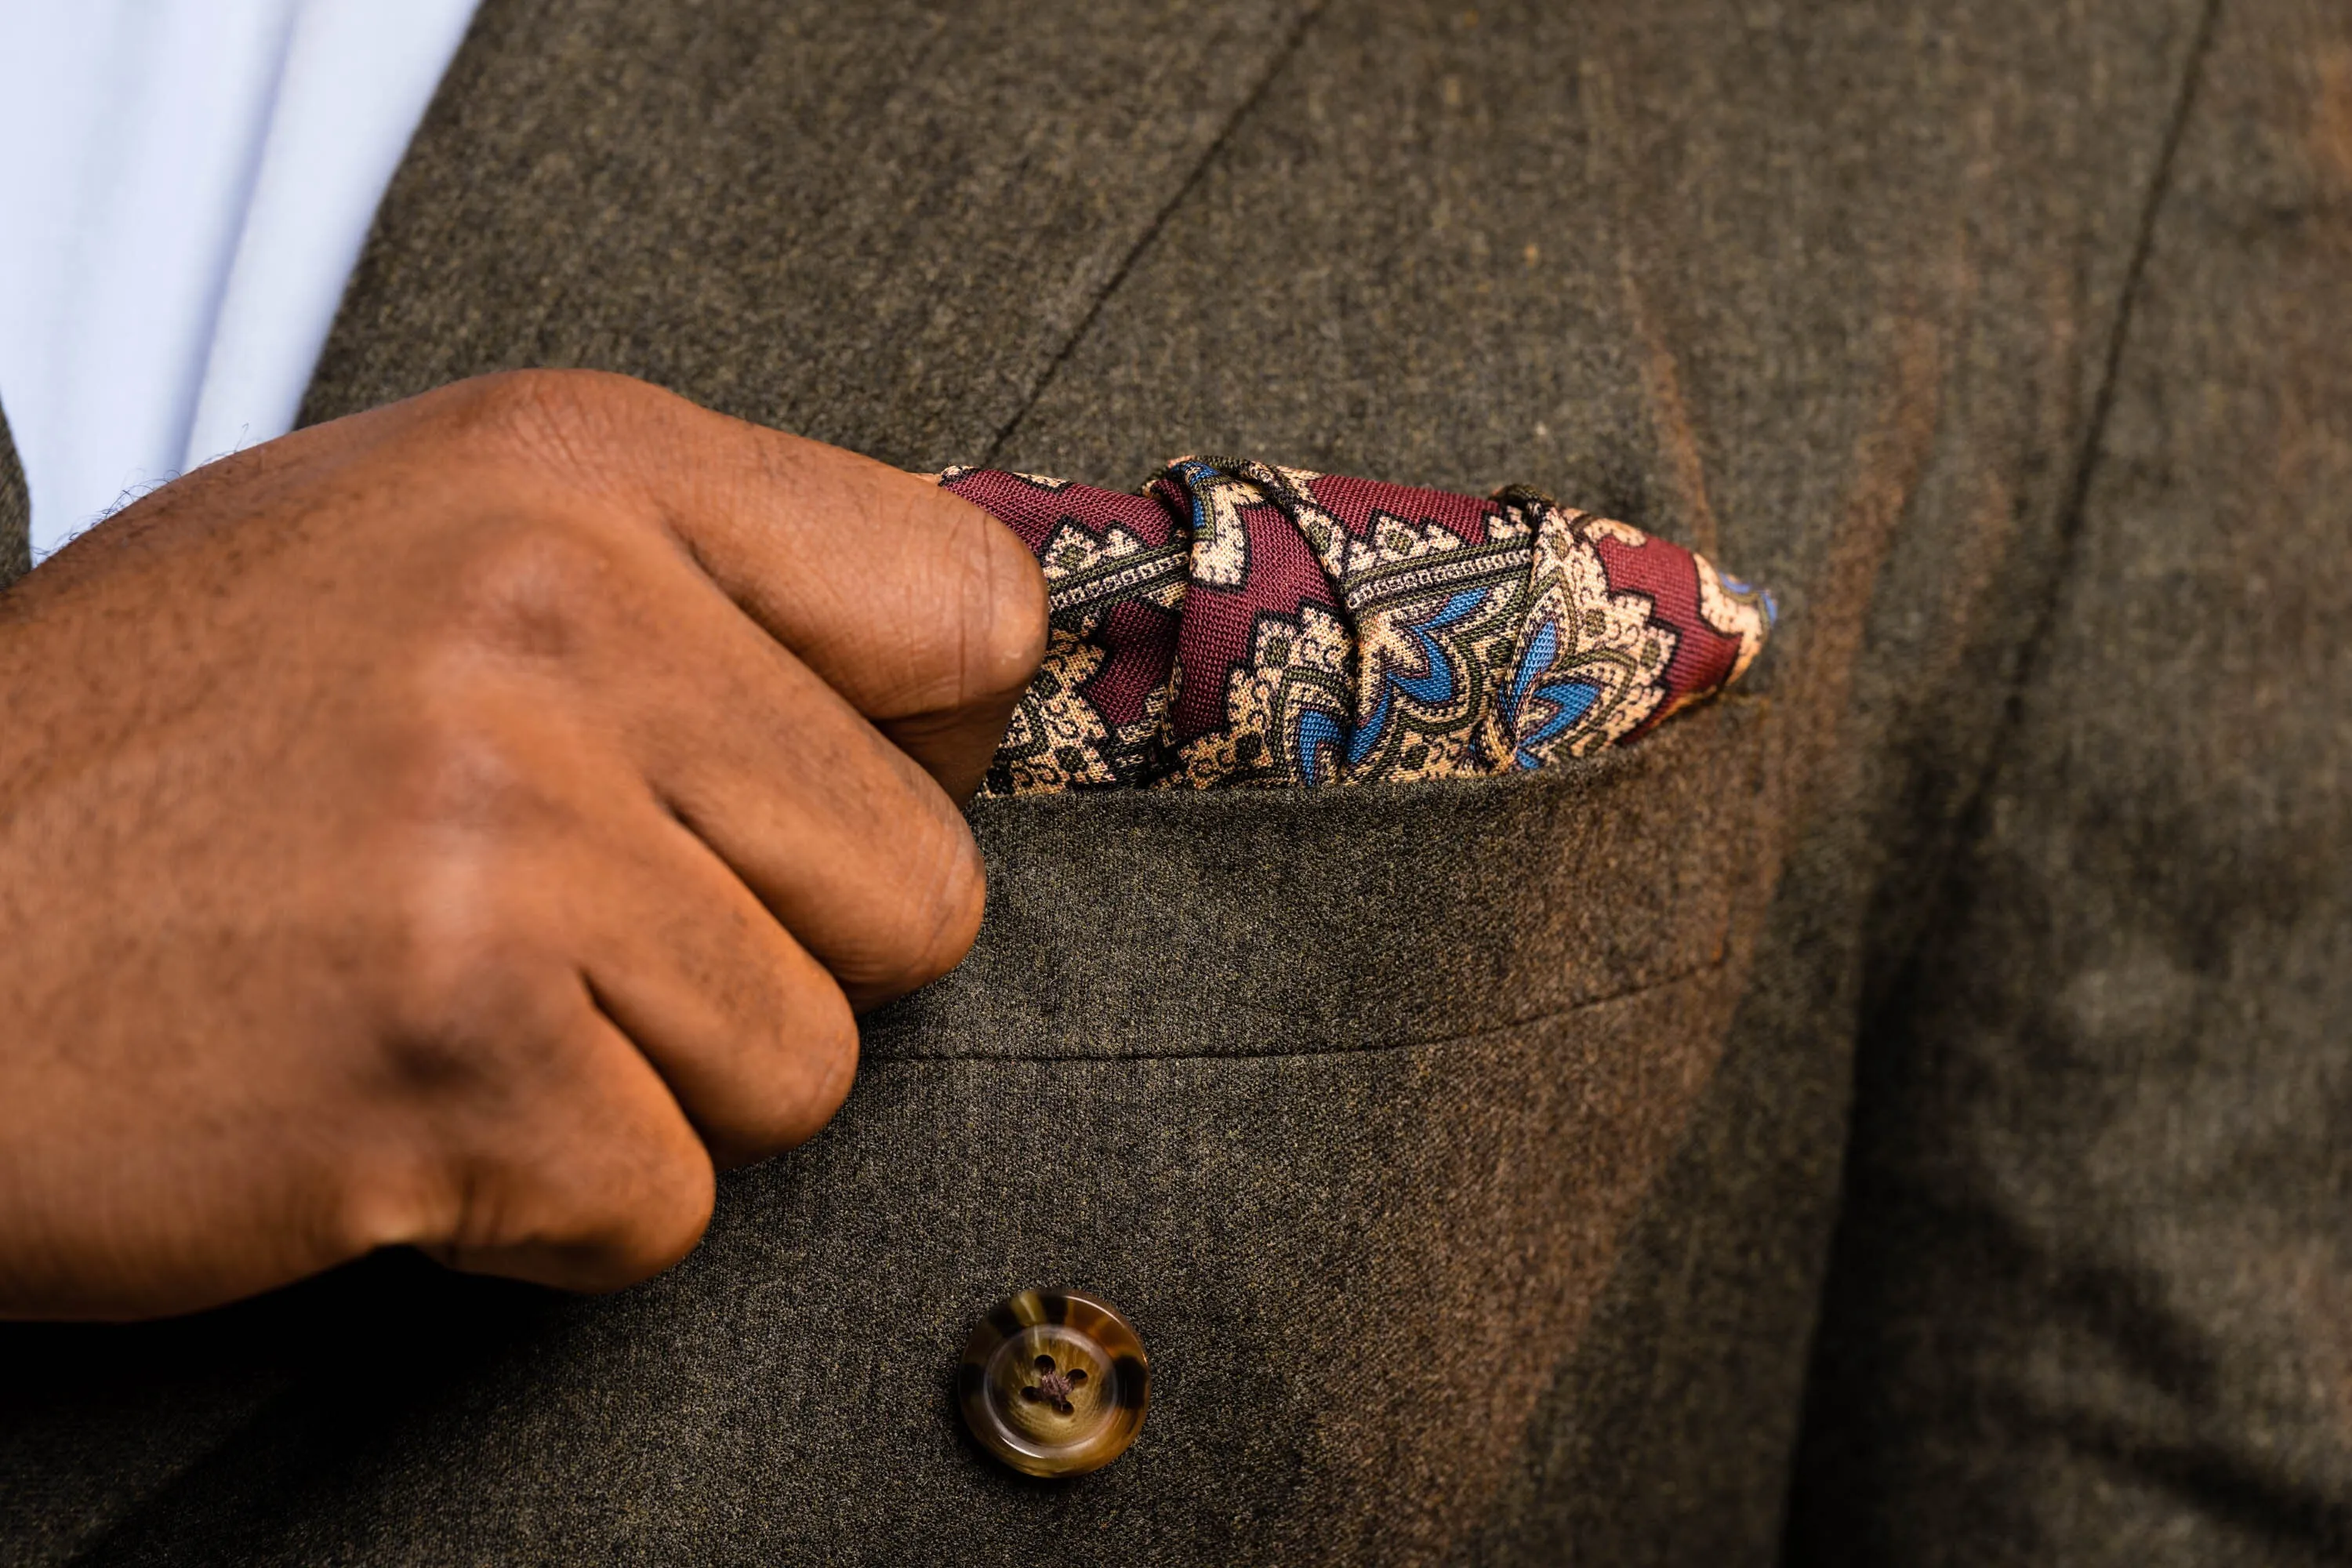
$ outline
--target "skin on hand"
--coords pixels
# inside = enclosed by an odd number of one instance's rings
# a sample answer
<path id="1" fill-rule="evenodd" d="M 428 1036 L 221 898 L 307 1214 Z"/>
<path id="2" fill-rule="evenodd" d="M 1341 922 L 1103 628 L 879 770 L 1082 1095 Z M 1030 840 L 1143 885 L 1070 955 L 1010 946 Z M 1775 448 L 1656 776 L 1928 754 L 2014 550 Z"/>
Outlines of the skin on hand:
<path id="1" fill-rule="evenodd" d="M 1045 588 L 1028 550 L 983 513 L 921 479 L 844 452 L 723 418 L 625 377 L 535 372 L 468 382 L 212 463 L 93 530 L 0 599 L 0 1316 L 133 1317 L 192 1310 L 275 1286 L 386 1245 L 415 1245 L 455 1266 L 587 1289 L 617 1287 L 666 1268 L 696 1245 L 711 1212 L 714 1168 L 759 1159 L 810 1136 L 843 1100 L 857 1056 L 854 1010 L 916 987 L 960 962 L 982 918 L 983 869 L 956 802 L 975 788 L 1045 641 Z"/>

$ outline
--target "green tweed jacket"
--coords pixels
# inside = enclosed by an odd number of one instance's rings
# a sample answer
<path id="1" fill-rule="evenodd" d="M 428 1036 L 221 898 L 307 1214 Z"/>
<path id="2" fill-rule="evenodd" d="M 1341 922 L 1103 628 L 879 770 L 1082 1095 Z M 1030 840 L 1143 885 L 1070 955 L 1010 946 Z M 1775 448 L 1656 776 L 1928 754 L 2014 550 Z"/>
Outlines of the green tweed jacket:
<path id="1" fill-rule="evenodd" d="M 860 1086 L 815 1142 L 728 1181 L 706 1246 L 664 1279 L 608 1300 L 563 1300 L 383 1258 L 245 1307 L 143 1329 L 17 1328 L 0 1334 L 0 1564 L 271 1563 L 2315 1563 L 2352 1553 L 2352 10 L 2338 0 L 488 0 L 380 215 L 306 406 L 320 420 L 500 366 L 597 365 L 916 468 L 975 460 L 1129 484 L 1173 452 L 1211 448 L 1460 489 L 1521 480 L 1691 544 L 1782 593 L 1782 629 L 1747 687 L 1634 748 L 1530 777 L 1345 790 L 1062 796 L 975 808 L 993 880 L 987 927 L 961 971 L 868 1022 Z M 1069 1483 L 1013 1476 L 961 1431 L 952 1372 L 973 1319 L 1013 1289 L 1062 1283 L 1118 1302 L 1150 1347 L 1153 1407 L 1126 1458 Z M 24 488 L 0 443 L 0 545 L 23 564 Z"/>

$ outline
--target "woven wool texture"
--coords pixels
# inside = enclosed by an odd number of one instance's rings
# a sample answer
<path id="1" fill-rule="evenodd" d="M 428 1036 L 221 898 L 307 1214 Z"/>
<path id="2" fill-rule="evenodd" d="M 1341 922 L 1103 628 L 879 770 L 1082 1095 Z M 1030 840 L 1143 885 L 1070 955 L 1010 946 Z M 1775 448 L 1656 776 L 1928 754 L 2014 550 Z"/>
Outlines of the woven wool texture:
<path id="1" fill-rule="evenodd" d="M 1041 670 L 1020 703 L 984 786 L 989 795 L 1026 795 L 1104 787 L 1308 786 L 1512 773 L 1631 740 L 1738 679 L 1760 652 L 1776 614 L 1770 595 L 1722 574 L 1696 552 L 1520 488 L 1483 499 L 1227 458 L 1184 457 L 1133 494 L 992 468 L 949 468 L 940 482 L 1011 527 L 1039 556 L 1050 592 L 1050 638 Z"/>

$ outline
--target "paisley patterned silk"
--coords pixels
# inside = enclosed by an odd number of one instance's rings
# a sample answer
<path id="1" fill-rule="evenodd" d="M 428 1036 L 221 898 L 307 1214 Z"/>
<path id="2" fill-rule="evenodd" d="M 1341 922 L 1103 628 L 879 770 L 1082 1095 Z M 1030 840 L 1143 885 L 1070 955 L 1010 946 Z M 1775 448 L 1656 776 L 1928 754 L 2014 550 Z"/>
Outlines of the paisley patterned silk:
<path id="1" fill-rule="evenodd" d="M 1125 786 L 1318 785 L 1508 773 L 1630 741 L 1738 679 L 1761 650 L 1776 613 L 1770 595 L 1725 575 L 1693 552 L 1517 488 L 1486 500 L 1225 458 L 1185 457 L 1131 495 L 1003 470 L 949 468 L 940 483 L 996 516 L 1038 554 L 1052 595 L 1048 652 L 996 755 L 984 793 L 1011 795 Z"/>

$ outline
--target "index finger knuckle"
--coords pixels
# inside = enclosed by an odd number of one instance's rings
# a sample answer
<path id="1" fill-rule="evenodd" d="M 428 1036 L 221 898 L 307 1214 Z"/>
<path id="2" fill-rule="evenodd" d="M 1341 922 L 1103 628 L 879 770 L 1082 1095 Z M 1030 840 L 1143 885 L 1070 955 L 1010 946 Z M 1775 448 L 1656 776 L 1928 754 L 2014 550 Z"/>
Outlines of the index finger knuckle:
<path id="1" fill-rule="evenodd" d="M 667 395 L 645 382 L 615 374 L 582 370 L 526 369 L 491 374 L 456 384 L 436 395 L 436 406 L 450 440 L 485 456 L 525 463 L 543 475 L 595 482 L 610 466 L 610 454 L 626 447 L 629 432 L 657 415 Z"/>

